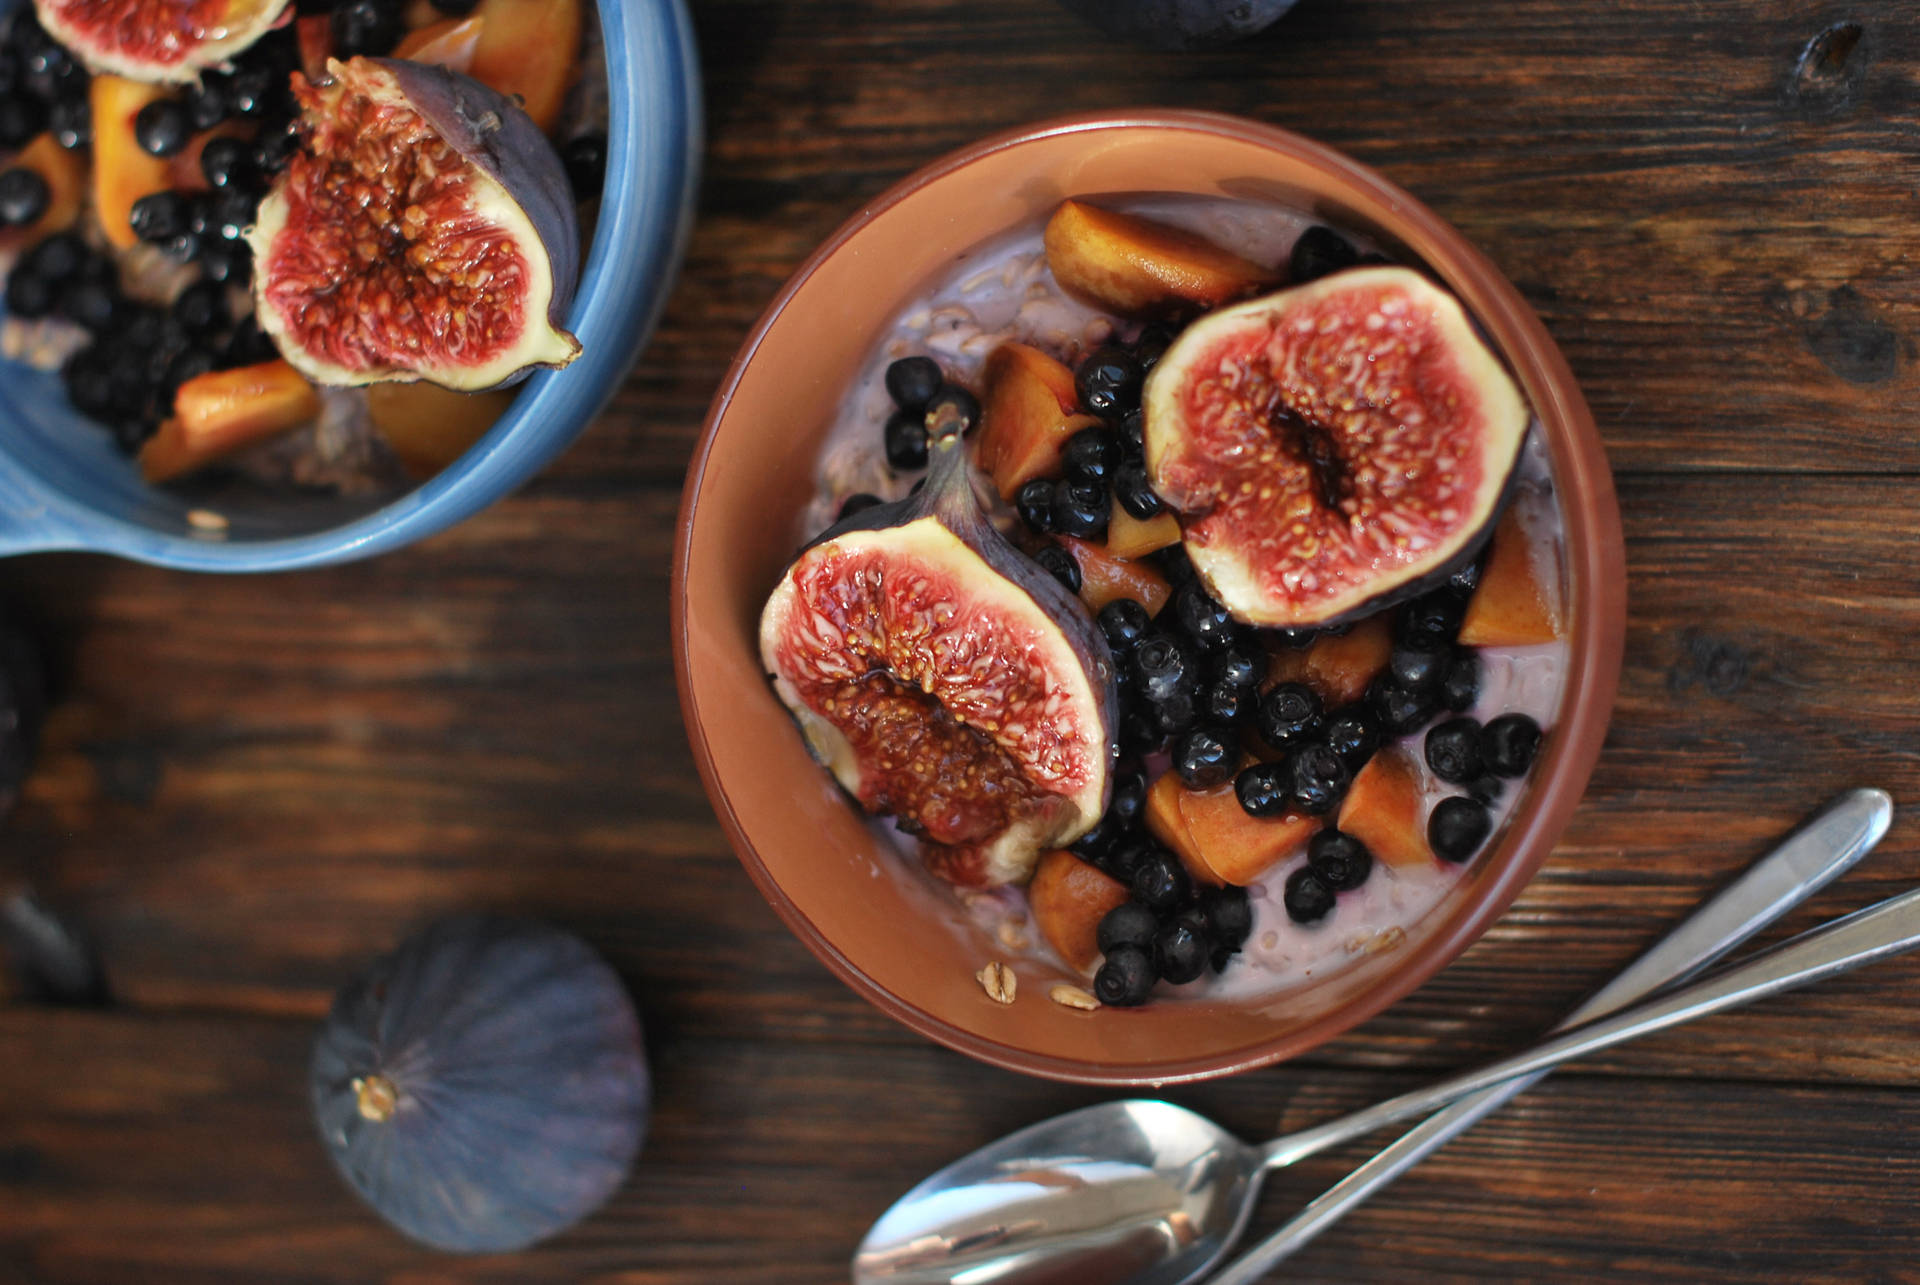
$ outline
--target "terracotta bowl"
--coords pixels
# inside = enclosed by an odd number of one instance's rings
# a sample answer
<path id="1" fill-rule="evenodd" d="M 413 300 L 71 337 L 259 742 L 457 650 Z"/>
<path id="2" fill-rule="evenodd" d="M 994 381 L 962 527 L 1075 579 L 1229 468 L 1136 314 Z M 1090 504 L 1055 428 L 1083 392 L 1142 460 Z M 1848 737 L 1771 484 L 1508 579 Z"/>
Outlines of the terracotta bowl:
<path id="1" fill-rule="evenodd" d="M 1625 611 L 1622 539 L 1611 479 L 1590 413 L 1563 359 L 1533 313 L 1487 259 L 1412 197 L 1350 159 L 1282 130 L 1219 115 L 1172 111 L 1074 117 L 992 137 L 924 168 L 867 205 L 795 272 L 739 351 L 713 403 L 684 491 L 674 569 L 672 622 L 681 701 L 695 756 L 718 816 L 752 879 L 801 940 L 861 995 L 920 1033 L 994 1065 L 1056 1079 L 1115 1085 L 1158 1084 L 1225 1075 L 1291 1057 L 1366 1019 L 1426 981 L 1501 915 L 1548 854 L 1576 807 L 1599 751 L 1618 679 Z M 1018 1002 L 1003 1007 L 985 996 L 974 972 L 1007 952 L 980 932 L 957 926 L 914 868 L 878 838 L 808 751 L 765 679 L 756 649 L 762 602 L 796 549 L 796 520 L 814 482 L 816 453 L 856 370 L 892 315 L 973 245 L 1051 210 L 1062 198 L 1150 191 L 1219 195 L 1282 203 L 1370 236 L 1405 260 L 1425 264 L 1461 298 L 1508 363 L 1542 422 L 1564 514 L 1571 652 L 1561 715 L 1511 820 L 1400 949 L 1372 956 L 1321 982 L 1260 1001 L 1172 1000 L 1129 1011 L 1074 1012 L 1046 999 L 1047 986 L 1065 975 L 1022 962 Z"/>

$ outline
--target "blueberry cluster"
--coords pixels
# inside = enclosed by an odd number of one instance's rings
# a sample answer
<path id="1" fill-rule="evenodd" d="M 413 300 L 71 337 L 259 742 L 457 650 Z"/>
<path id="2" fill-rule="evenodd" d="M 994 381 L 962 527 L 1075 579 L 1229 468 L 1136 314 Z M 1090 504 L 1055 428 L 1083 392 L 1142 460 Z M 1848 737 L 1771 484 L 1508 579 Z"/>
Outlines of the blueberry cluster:
<path id="1" fill-rule="evenodd" d="M 925 469 L 929 458 L 928 422 L 933 414 L 946 405 L 953 405 L 969 428 L 978 424 L 980 416 L 979 402 L 969 390 L 948 382 L 937 362 L 923 355 L 898 359 L 886 367 L 884 384 L 896 408 L 883 427 L 883 447 L 889 467 L 900 474 Z M 859 499 L 878 502 L 876 496 L 850 496 L 847 504 Z M 842 516 L 848 511 L 843 503 Z"/>
<path id="2" fill-rule="evenodd" d="M 0 149 L 13 152 L 44 131 L 51 131 L 62 146 L 73 150 L 87 145 L 91 138 L 88 71 L 40 26 L 30 5 L 18 5 L 0 47 Z"/>
<path id="3" fill-rule="evenodd" d="M 1428 841 L 1434 853 L 1449 861 L 1463 861 L 1476 852 L 1492 830 L 1488 806 L 1500 793 L 1503 778 L 1520 778 L 1530 769 L 1543 735 L 1538 723 L 1526 714 L 1512 713 L 1497 717 L 1483 726 L 1470 717 L 1457 717 L 1432 727 L 1427 734 L 1423 748 L 1428 766 L 1442 781 L 1467 787 L 1467 795 L 1446 798 L 1436 805 L 1429 818 Z"/>
<path id="4" fill-rule="evenodd" d="M 1182 984 L 1199 978 L 1210 966 L 1217 973 L 1240 948 L 1251 930 L 1252 914 L 1244 888 L 1197 888 L 1178 859 L 1142 828 L 1147 783 L 1138 770 L 1117 779 L 1110 808 L 1097 825 L 1073 845 L 1073 851 L 1128 887 L 1130 899 L 1105 915 L 1097 930 L 1097 944 L 1106 957 L 1094 980 L 1094 992 L 1104 1005 L 1131 1006 L 1143 1003 L 1158 980 Z"/>

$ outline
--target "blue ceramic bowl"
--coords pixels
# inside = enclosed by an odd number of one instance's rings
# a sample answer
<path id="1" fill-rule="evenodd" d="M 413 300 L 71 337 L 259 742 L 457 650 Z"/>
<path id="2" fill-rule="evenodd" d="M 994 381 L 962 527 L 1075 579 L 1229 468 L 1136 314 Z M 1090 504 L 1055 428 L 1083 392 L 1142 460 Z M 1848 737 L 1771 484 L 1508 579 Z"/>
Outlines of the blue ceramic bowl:
<path id="1" fill-rule="evenodd" d="M 666 299 L 691 220 L 701 139 L 700 91 L 692 28 L 682 0 L 601 0 L 598 5 L 611 91 L 606 192 L 569 321 L 584 351 L 568 368 L 533 374 L 494 427 L 456 462 L 406 494 L 368 501 L 226 487 L 213 504 L 230 525 L 218 534 L 196 531 L 186 515 L 210 502 L 188 490 L 150 488 L 101 428 L 72 411 L 58 377 L 0 360 L 0 555 L 43 550 L 93 550 L 175 568 L 229 572 L 278 570 L 346 561 L 389 551 L 466 519 L 519 485 L 570 444 L 611 398 L 650 333 Z"/>

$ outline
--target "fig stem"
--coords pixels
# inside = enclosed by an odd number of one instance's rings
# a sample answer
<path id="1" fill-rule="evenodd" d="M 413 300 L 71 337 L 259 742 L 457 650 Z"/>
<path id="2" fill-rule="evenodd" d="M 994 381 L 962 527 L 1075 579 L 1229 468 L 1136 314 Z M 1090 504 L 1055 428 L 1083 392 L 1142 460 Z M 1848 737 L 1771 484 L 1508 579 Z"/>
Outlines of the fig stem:
<path id="1" fill-rule="evenodd" d="M 931 444 L 944 446 L 958 441 L 970 426 L 970 419 L 951 400 L 942 400 L 926 415 L 926 424 Z"/>

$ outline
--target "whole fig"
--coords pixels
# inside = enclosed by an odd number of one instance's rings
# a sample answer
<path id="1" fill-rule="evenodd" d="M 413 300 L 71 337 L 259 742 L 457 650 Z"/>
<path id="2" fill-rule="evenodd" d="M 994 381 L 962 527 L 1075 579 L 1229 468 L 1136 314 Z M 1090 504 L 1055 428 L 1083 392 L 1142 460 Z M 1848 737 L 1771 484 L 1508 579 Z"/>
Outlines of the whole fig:
<path id="1" fill-rule="evenodd" d="M 1059 0 L 1064 7 L 1105 32 L 1162 49 L 1185 50 L 1222 45 L 1254 34 L 1273 24 L 1291 8 L 1296 0 Z"/>

